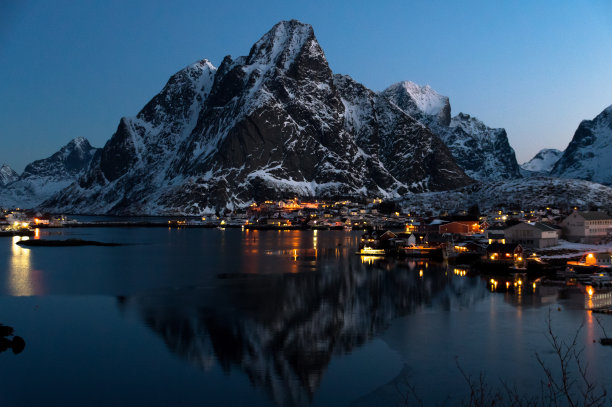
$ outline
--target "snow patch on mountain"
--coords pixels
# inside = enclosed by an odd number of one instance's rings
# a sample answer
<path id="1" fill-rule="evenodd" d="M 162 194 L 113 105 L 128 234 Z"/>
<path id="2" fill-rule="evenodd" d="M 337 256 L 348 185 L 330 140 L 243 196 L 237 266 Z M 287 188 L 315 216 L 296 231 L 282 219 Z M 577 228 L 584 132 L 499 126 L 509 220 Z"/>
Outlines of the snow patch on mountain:
<path id="1" fill-rule="evenodd" d="M 546 175 L 550 172 L 563 153 L 562 151 L 555 149 L 542 149 L 530 160 L 521 165 L 521 172 L 523 176 Z"/>
<path id="2" fill-rule="evenodd" d="M 399 84 L 411 97 L 420 111 L 431 116 L 437 115 L 449 104 L 449 98 L 439 94 L 428 85 L 421 86 L 409 81 L 404 81 Z"/>
<path id="3" fill-rule="evenodd" d="M 451 109 L 448 97 L 439 94 L 428 85 L 424 86 L 420 86 L 410 81 L 406 81 L 393 84 L 379 94 L 388 100 L 404 112 L 426 125 L 435 125 L 448 126 L 450 122 L 450 115 Z"/>

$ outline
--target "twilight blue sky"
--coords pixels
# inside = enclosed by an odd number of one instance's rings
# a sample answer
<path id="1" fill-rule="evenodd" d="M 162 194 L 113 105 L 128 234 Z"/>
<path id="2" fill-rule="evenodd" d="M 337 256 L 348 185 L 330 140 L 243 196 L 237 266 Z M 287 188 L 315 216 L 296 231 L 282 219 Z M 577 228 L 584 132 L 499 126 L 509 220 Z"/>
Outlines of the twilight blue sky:
<path id="1" fill-rule="evenodd" d="M 311 24 L 334 72 L 348 74 L 373 90 L 381 90 L 395 82 L 406 80 L 428 85 L 450 98 L 453 115 L 462 111 L 476 116 L 492 127 L 505 127 L 520 164 L 545 147 L 565 149 L 581 119 L 591 119 L 612 103 L 612 3 L 608 0 L 563 1 L 449 1 L 276 1 L 49 1 L 1 0 L 0 13 L 0 163 L 6 162 L 20 173 L 28 162 L 50 155 L 76 136 L 86 136 L 94 146 L 102 147 L 115 130 L 121 116 L 133 116 L 156 94 L 174 72 L 195 61 L 206 57 L 217 67 L 224 55 L 246 55 L 254 42 L 280 20 L 293 18 Z"/>

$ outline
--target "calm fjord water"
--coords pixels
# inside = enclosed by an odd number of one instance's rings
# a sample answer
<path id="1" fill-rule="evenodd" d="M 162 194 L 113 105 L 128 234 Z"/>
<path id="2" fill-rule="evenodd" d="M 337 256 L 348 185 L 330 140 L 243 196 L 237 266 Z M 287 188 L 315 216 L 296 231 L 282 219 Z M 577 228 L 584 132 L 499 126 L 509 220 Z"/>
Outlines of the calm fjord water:
<path id="1" fill-rule="evenodd" d="M 557 334 L 569 338 L 584 321 L 579 339 L 594 378 L 605 384 L 612 372 L 612 350 L 593 342 L 602 335 L 591 315 L 583 310 L 584 298 L 560 297 L 556 290 L 541 288 L 520 293 L 490 293 L 483 278 L 454 275 L 453 269 L 438 263 L 364 258 L 354 255 L 361 233 L 336 231 L 265 231 L 146 228 L 78 228 L 41 231 L 41 238 L 78 238 L 127 244 L 119 247 L 49 247 L 20 248 L 11 237 L 0 240 L 0 323 L 12 326 L 27 343 L 21 354 L 0 353 L 0 404 L 14 406 L 55 405 L 145 405 L 149 406 L 188 405 L 396 405 L 411 384 L 427 405 L 451 398 L 450 406 L 469 393 L 456 365 L 474 375 L 483 372 L 496 386 L 502 378 L 525 392 L 537 392 L 543 376 L 534 356 L 536 351 L 552 363 L 552 355 L 545 334 L 549 308 Z M 603 322 L 612 332 L 612 317 L 604 316 Z"/>

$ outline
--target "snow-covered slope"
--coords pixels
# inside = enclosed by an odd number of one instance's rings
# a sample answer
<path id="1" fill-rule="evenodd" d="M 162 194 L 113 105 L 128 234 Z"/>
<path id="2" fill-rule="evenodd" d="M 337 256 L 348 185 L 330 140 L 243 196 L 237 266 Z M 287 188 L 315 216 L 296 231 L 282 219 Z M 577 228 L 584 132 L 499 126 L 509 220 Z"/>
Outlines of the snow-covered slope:
<path id="1" fill-rule="evenodd" d="M 78 177 L 89 164 L 98 149 L 91 146 L 87 139 L 79 137 L 71 141 L 57 152 L 48 158 L 35 161 L 27 165 L 22 175 L 13 182 L 0 189 L 0 207 L 6 207 L 33 208 L 75 181 Z"/>
<path id="2" fill-rule="evenodd" d="M 19 178 L 19 174 L 12 169 L 11 167 L 6 164 L 3 164 L 0 168 L 0 187 L 1 187 L 5 186 L 15 181 Z"/>
<path id="3" fill-rule="evenodd" d="M 562 151 L 555 149 L 542 149 L 529 161 L 521 165 L 521 172 L 523 176 L 547 175 L 552 169 L 563 153 Z"/>
<path id="4" fill-rule="evenodd" d="M 586 120 L 581 122 L 571 141 L 561 157 L 553 167 L 551 174 L 558 177 L 584 179 L 612 186 L 612 104 L 592 120 Z"/>
<path id="5" fill-rule="evenodd" d="M 84 177 L 44 204 L 45 208 L 57 211 L 134 214 L 199 214 L 221 209 L 248 205 L 251 201 L 287 197 L 364 196 L 368 195 L 398 197 L 409 191 L 441 190 L 468 184 L 473 182 L 456 164 L 444 143 L 425 126 L 409 115 L 348 78 L 334 77 L 310 26 L 293 20 L 280 22 L 254 44 L 248 55 L 233 59 L 227 55 L 217 70 L 205 59 L 175 74 L 161 92 L 134 118 L 123 118 L 116 132 L 93 162 Z M 419 103 L 428 106 L 422 97 Z"/>
<path id="6" fill-rule="evenodd" d="M 593 205 L 608 210 L 612 210 L 612 188 L 604 185 L 583 180 L 567 179 L 548 177 L 534 177 L 528 178 L 496 181 L 476 184 L 453 191 L 424 193 L 420 194 L 408 194 L 402 204 L 408 211 L 416 209 L 420 210 L 426 208 L 435 212 L 440 211 L 454 211 L 468 208 L 477 203 L 481 209 L 492 209 L 500 207 L 515 208 L 520 210 L 540 208 L 550 206 L 567 209 L 577 206 L 583 208 Z"/>
<path id="7" fill-rule="evenodd" d="M 461 113 L 451 119 L 451 106 L 448 98 L 439 94 L 428 86 L 420 86 L 410 82 L 403 82 L 392 85 L 380 94 L 392 104 L 430 128 L 433 132 L 441 138 L 451 151 L 453 156 L 461 168 L 472 178 L 483 181 L 487 181 L 521 177 L 520 170 L 516 160 L 514 151 L 509 144 L 505 130 L 490 128 L 474 117 Z"/>

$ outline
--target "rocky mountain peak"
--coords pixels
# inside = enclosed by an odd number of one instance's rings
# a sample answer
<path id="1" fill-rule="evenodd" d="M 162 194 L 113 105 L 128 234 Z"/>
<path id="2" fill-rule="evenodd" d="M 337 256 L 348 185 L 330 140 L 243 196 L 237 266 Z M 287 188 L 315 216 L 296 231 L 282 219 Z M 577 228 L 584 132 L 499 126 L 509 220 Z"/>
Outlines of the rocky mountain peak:
<path id="1" fill-rule="evenodd" d="M 5 186 L 15 181 L 19 178 L 19 174 L 12 169 L 11 167 L 6 164 L 2 164 L 2 166 L 0 166 L 0 187 Z"/>
<path id="2" fill-rule="evenodd" d="M 451 106 L 448 97 L 439 94 L 428 85 L 421 86 L 409 81 L 395 83 L 380 93 L 380 97 L 388 100 L 391 104 L 417 120 L 442 139 L 451 152 L 454 158 L 467 175 L 477 180 L 486 181 L 510 178 L 521 178 L 520 169 L 516 160 L 514 151 L 509 144 L 505 130 L 490 128 L 476 118 L 464 113 L 460 113 L 451 119 Z"/>
<path id="3" fill-rule="evenodd" d="M 488 131 L 492 129 L 490 128 L 477 118 L 461 112 L 457 115 L 451 119 L 449 127 L 454 128 L 452 127 L 460 128 L 467 133 L 480 137 L 488 137 Z M 496 130 L 504 130 L 502 129 L 493 129 Z"/>
<path id="4" fill-rule="evenodd" d="M 347 77 L 334 76 L 310 26 L 293 20 L 278 23 L 255 43 L 247 56 L 233 58 L 227 55 L 216 71 L 209 67 L 206 81 L 192 80 L 188 67 L 173 76 L 164 89 L 150 101 L 137 118 L 122 118 L 116 132 L 79 182 L 64 190 L 43 205 L 46 209 L 75 212 L 136 214 L 200 214 L 222 209 L 246 206 L 255 201 L 291 197 L 362 197 L 371 196 L 398 197 L 409 191 L 440 190 L 459 187 L 473 182 L 457 164 L 443 142 L 424 125 L 395 105 Z M 423 88 L 423 92 L 433 95 L 431 88 Z"/>
<path id="5" fill-rule="evenodd" d="M 612 186 L 612 104 L 606 108 L 592 120 L 585 120 L 581 122 L 568 146 L 551 171 L 551 175 L 567 178 L 574 178 L 597 182 Z"/>
<path id="6" fill-rule="evenodd" d="M 251 66 L 255 69 L 266 70 L 266 68 L 275 67 L 284 71 L 288 70 L 304 48 L 307 53 L 313 47 L 320 49 L 314 35 L 313 27 L 295 20 L 279 22 L 258 41 L 253 45 L 247 58 L 244 65 Z"/>

